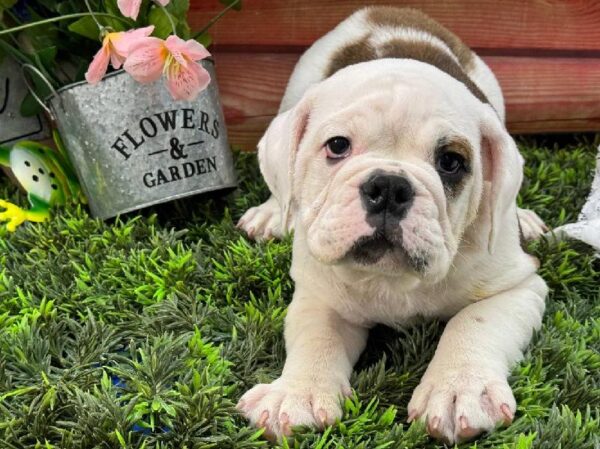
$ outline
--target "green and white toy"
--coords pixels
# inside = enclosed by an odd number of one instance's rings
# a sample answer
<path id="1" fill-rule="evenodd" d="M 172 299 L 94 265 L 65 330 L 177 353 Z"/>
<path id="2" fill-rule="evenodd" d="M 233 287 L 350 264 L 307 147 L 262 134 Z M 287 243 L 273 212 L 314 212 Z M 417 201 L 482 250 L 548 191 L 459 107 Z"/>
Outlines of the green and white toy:
<path id="1" fill-rule="evenodd" d="M 57 205 L 63 205 L 73 202 L 85 202 L 78 180 L 68 160 L 64 155 L 63 149 L 59 135 L 55 131 L 54 139 L 59 151 L 54 150 L 37 142 L 27 141 L 22 141 L 15 144 L 10 148 L 0 146 L 0 165 L 9 168 L 21 187 L 26 191 L 31 208 L 27 210 L 5 200 L 0 200 L 0 207 L 5 209 L 0 215 L 0 222 L 7 222 L 6 229 L 12 232 L 25 221 L 40 222 L 47 220 L 50 216 L 50 209 Z"/>

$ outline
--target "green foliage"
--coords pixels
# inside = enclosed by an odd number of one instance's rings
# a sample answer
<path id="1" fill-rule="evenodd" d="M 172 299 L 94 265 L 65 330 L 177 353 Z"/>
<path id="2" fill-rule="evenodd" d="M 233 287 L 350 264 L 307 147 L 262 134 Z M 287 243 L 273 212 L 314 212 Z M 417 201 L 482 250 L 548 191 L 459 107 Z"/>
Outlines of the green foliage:
<path id="1" fill-rule="evenodd" d="M 143 0 L 136 22 L 121 16 L 116 0 L 89 0 L 90 6 L 95 15 L 80 16 L 89 13 L 84 0 L 34 0 L 16 6 L 15 0 L 0 0 L 0 31 L 15 27 L 73 14 L 80 14 L 74 18 L 36 25 L 14 33 L 9 37 L 1 36 L 0 41 L 0 60 L 8 53 L 20 62 L 35 65 L 54 88 L 83 80 L 85 72 L 93 57 L 100 48 L 102 33 L 108 31 L 118 32 L 150 25 L 155 25 L 154 36 L 165 39 L 176 30 L 178 36 L 186 40 L 193 36 L 187 20 L 190 0 L 171 0 L 165 8 L 150 0 Z M 32 116 L 41 112 L 41 107 L 30 94 L 21 103 L 20 113 L 25 116 Z M 228 6 L 222 12 L 209 22 L 195 38 L 206 46 L 210 45 L 211 38 L 207 31 L 226 11 Z M 42 99 L 51 93 L 45 83 L 33 76 L 34 89 Z M 241 5 L 239 0 L 229 2 L 231 9 L 239 10 Z"/>
<path id="2" fill-rule="evenodd" d="M 283 328 L 286 308 L 294 289 L 289 274 L 291 241 L 251 243 L 233 226 L 243 211 L 269 195 L 260 179 L 254 155 L 238 154 L 237 163 L 242 185 L 238 191 L 222 200 L 199 198 L 184 200 L 104 223 L 90 218 L 81 206 L 59 211 L 49 223 L 25 225 L 12 235 L 0 230 L 0 448 L 93 448 L 256 448 L 270 445 L 235 412 L 234 405 L 244 391 L 258 382 L 270 382 L 279 375 L 284 361 Z M 475 449 L 592 449 L 599 446 L 600 353 L 600 265 L 586 246 L 572 242 L 555 242 L 550 239 L 530 244 L 530 250 L 542 261 L 541 272 L 552 289 L 543 326 L 509 378 L 519 405 L 514 424 L 459 447 Z M 345 401 L 343 420 L 321 433 L 299 428 L 295 438 L 278 446 L 286 448 L 443 448 L 428 437 L 421 423 L 405 424 L 407 404 L 433 353 L 444 324 L 437 322 L 420 322 L 407 329 L 375 328 L 352 377 L 353 397 Z M 552 149 L 524 141 L 527 178 L 519 201 L 533 207 L 552 226 L 574 219 L 585 198 L 595 160 L 594 146 L 587 143 Z M 26 199 L 4 178 L 0 183 L 0 197 L 23 203 Z"/>

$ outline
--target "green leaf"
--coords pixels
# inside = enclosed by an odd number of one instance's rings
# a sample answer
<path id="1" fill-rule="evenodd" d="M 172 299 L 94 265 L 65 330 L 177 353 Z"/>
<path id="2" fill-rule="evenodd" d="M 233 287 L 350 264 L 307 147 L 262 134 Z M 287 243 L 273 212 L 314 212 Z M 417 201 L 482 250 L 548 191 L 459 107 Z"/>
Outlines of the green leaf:
<path id="1" fill-rule="evenodd" d="M 121 13 L 119 9 L 117 4 L 117 0 L 105 0 L 103 3 L 107 13 L 117 16 L 121 16 Z"/>
<path id="2" fill-rule="evenodd" d="M 165 11 L 161 8 L 155 7 L 150 11 L 148 18 L 149 23 L 155 26 L 155 31 L 154 29 L 153 35 L 157 37 L 162 39 L 166 39 L 169 35 L 173 34 L 171 23 L 168 18 Z M 176 25 L 176 27 L 178 23 L 176 18 L 172 18 Z"/>
<path id="3" fill-rule="evenodd" d="M 183 39 L 189 39 L 191 35 L 191 31 L 187 22 L 187 13 L 189 9 L 189 0 L 172 0 L 165 8 L 155 5 L 152 6 L 148 15 L 148 23 L 155 26 L 155 32 L 153 33 L 156 37 L 165 38 L 173 33 L 172 25 L 167 15 L 168 13 L 172 19 L 176 29 L 177 35 Z"/>
<path id="4" fill-rule="evenodd" d="M 116 437 L 122 448 L 127 448 L 127 446 L 126 442 L 124 438 L 119 431 L 119 430 L 116 429 L 114 432 Z"/>
<path id="5" fill-rule="evenodd" d="M 242 1 L 240 0 L 220 0 L 220 3 L 226 6 L 231 6 L 229 5 L 236 4 L 231 8 L 237 11 L 240 11 L 242 8 Z"/>
<path id="6" fill-rule="evenodd" d="M 86 16 L 70 24 L 68 28 L 72 32 L 90 39 L 96 41 L 100 41 L 100 32 L 97 25 L 94 21 L 92 17 Z"/>
<path id="7" fill-rule="evenodd" d="M 36 52 L 36 55 L 39 60 L 39 62 L 47 68 L 52 66 L 55 62 L 56 57 L 59 49 L 55 46 L 51 46 Z"/>
<path id="8" fill-rule="evenodd" d="M 167 7 L 168 11 L 173 15 L 180 21 L 185 20 L 190 4 L 189 0 L 171 0 Z"/>
<path id="9" fill-rule="evenodd" d="M 26 97 L 25 97 L 20 106 L 20 114 L 24 117 L 31 117 L 40 114 L 43 110 L 41 106 L 37 101 L 31 94 L 32 93 L 27 93 Z"/>
<path id="10" fill-rule="evenodd" d="M 178 23 L 176 27 L 178 36 L 183 39 L 186 40 L 190 39 L 191 35 L 191 30 L 185 19 L 184 19 Z"/>
<path id="11" fill-rule="evenodd" d="M 212 37 L 210 34 L 206 33 L 205 33 L 201 35 L 197 37 L 196 36 L 196 40 L 205 47 L 207 47 L 211 45 L 212 43 Z"/>
<path id="12" fill-rule="evenodd" d="M 176 412 L 175 408 L 171 405 L 164 403 L 163 402 L 162 407 L 166 412 L 169 416 L 175 417 L 176 416 Z"/>

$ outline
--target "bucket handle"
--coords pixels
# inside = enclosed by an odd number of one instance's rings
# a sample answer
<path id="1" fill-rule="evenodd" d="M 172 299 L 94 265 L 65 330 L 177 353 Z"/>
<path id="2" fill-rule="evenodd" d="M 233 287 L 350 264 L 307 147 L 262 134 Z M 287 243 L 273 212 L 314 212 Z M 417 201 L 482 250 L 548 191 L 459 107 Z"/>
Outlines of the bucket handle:
<path id="1" fill-rule="evenodd" d="M 61 104 L 62 106 L 62 99 L 54 87 L 50 82 L 39 69 L 34 66 L 30 64 L 24 64 L 21 68 L 23 78 L 30 93 L 42 108 L 43 108 L 50 118 L 52 122 L 56 121 L 53 113 L 43 100 L 39 96 L 36 92 L 34 88 L 27 75 L 28 70 L 32 72 L 39 77 L 39 79 L 43 81 L 50 90 L 54 96 L 56 96 Z"/>

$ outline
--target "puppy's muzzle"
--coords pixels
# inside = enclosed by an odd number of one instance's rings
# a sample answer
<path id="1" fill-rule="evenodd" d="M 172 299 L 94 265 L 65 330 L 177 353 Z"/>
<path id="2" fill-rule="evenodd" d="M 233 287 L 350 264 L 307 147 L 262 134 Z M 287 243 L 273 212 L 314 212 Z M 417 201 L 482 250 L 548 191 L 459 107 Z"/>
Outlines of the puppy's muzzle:
<path id="1" fill-rule="evenodd" d="M 362 203 L 366 213 L 366 222 L 375 229 L 372 235 L 360 238 L 354 245 L 351 251 L 353 258 L 359 262 L 365 264 L 376 263 L 387 251 L 401 250 L 402 233 L 400 222 L 407 214 L 414 200 L 415 192 L 413 187 L 408 179 L 402 175 L 386 173 L 378 171 L 372 174 L 359 188 Z"/>
<path id="2" fill-rule="evenodd" d="M 383 230 L 388 223 L 393 226 L 397 225 L 401 219 L 405 217 L 407 212 L 412 204 L 414 199 L 415 193 L 411 183 L 404 177 L 400 175 L 383 173 L 379 172 L 371 175 L 360 187 L 360 193 L 363 205 L 367 213 L 367 220 L 369 224 L 377 229 Z"/>

